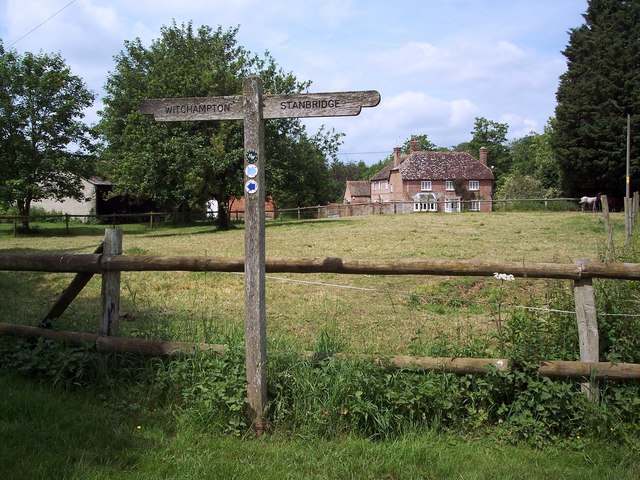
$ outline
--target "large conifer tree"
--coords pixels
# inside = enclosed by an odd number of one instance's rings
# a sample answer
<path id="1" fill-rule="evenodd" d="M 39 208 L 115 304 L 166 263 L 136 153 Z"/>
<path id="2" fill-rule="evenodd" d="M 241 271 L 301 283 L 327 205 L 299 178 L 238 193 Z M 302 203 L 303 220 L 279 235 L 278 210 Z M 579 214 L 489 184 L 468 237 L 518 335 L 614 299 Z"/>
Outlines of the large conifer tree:
<path id="1" fill-rule="evenodd" d="M 624 195 L 625 183 L 627 114 L 632 115 L 632 158 L 637 160 L 631 164 L 632 189 L 638 189 L 638 168 L 637 161 L 640 144 L 640 0 L 590 0 L 584 18 L 586 23 L 571 30 L 569 44 L 563 52 L 567 59 L 568 70 L 561 77 L 557 95 L 556 119 L 555 132 L 552 143 L 560 166 L 562 187 L 567 194 L 576 196 L 601 192 L 620 196 Z"/>

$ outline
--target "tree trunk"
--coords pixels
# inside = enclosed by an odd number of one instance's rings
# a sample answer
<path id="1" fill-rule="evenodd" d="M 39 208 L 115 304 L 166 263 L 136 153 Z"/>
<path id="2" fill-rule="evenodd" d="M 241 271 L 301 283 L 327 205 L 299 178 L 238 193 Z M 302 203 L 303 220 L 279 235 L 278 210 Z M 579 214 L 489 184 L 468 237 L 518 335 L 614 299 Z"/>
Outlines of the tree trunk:
<path id="1" fill-rule="evenodd" d="M 23 233 L 30 233 L 30 229 L 29 216 L 30 211 L 31 199 L 27 198 L 23 199 L 17 201 L 18 212 L 21 217 L 22 226 L 21 231 Z"/>
<path id="2" fill-rule="evenodd" d="M 228 202 L 229 198 L 226 196 L 215 197 L 220 198 L 218 201 L 218 215 L 216 223 L 220 230 L 229 230 L 233 228 L 229 214 L 228 206 Z"/>

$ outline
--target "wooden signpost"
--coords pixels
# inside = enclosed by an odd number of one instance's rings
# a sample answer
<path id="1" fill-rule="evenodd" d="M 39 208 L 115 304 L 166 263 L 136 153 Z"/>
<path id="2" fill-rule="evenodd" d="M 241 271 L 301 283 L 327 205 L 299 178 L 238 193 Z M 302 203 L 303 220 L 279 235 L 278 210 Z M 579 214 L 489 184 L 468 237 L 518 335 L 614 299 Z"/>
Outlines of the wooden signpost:
<path id="1" fill-rule="evenodd" d="M 244 80 L 242 96 L 231 96 L 169 99 L 151 99 L 140 102 L 139 111 L 146 115 L 152 115 L 156 121 L 244 120 L 244 176 L 245 222 L 245 328 L 247 387 L 249 406 L 255 433 L 261 434 L 264 427 L 264 411 L 267 399 L 266 368 L 265 236 L 264 119 L 347 116 L 358 115 L 363 107 L 374 107 L 380 103 L 380 94 L 376 91 L 364 91 L 306 94 L 271 95 L 263 93 L 262 80 L 258 77 L 249 77 Z"/>

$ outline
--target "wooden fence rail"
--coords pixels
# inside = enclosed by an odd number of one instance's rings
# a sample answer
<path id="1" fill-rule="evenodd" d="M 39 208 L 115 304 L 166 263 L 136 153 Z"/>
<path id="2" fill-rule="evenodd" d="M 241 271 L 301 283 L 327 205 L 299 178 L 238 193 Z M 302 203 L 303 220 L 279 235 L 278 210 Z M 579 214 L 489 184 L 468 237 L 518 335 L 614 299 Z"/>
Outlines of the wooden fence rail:
<path id="1" fill-rule="evenodd" d="M 330 257 L 312 258 L 265 258 L 265 271 L 271 273 L 320 273 L 382 275 L 487 276 L 502 273 L 524 278 L 573 280 L 580 349 L 580 362 L 542 361 L 539 366 L 540 374 L 553 377 L 574 377 L 583 379 L 583 391 L 595 403 L 599 398 L 598 379 L 604 378 L 621 380 L 640 379 L 640 364 L 600 362 L 598 356 L 598 329 L 592 278 L 601 278 L 640 281 L 640 263 L 604 263 L 579 260 L 572 264 L 409 259 L 389 260 L 359 260 Z M 0 271 L 32 271 L 77 273 L 76 277 L 45 316 L 45 319 L 58 318 L 94 273 L 102 275 L 102 314 L 99 335 L 70 332 L 56 332 L 46 329 L 0 323 L 0 335 L 63 339 L 72 343 L 92 343 L 101 352 L 116 352 L 129 351 L 145 355 L 162 355 L 208 349 L 223 353 L 224 347 L 175 342 L 125 339 L 117 337 L 119 319 L 120 273 L 126 271 L 193 271 L 244 272 L 245 258 L 203 257 L 163 257 L 121 255 L 122 230 L 106 229 L 103 253 L 98 250 L 92 254 L 0 254 Z M 488 366 L 502 370 L 510 368 L 506 359 L 450 359 L 398 356 L 387 357 L 339 354 L 332 355 L 348 358 L 368 359 L 383 365 L 398 368 L 413 368 L 461 373 L 485 373 Z M 326 357 L 326 352 L 306 352 L 302 356 L 311 360 Z"/>
<path id="2" fill-rule="evenodd" d="M 471 261 L 459 260 L 418 260 L 414 259 L 376 260 L 345 259 L 334 257 L 296 257 L 266 259 L 265 266 L 267 273 L 320 273 L 386 275 L 478 276 L 493 276 L 495 272 L 510 274 L 522 278 L 578 280 L 588 278 L 599 278 L 629 280 L 640 280 L 640 263 L 610 263 L 588 262 L 576 264 Z M 124 271 L 195 271 L 244 272 L 244 258 L 208 257 L 164 257 L 132 255 L 80 254 L 1 254 L 0 259 L 0 270 L 13 271 L 31 271 L 103 274 L 107 272 Z"/>
<path id="3" fill-rule="evenodd" d="M 28 338 L 44 338 L 57 341 L 62 341 L 79 346 L 95 346 L 98 353 L 132 353 L 145 356 L 177 356 L 189 354 L 199 351 L 208 351 L 223 355 L 227 350 L 226 345 L 188 342 L 164 341 L 149 339 L 134 339 L 67 331 L 56 331 L 49 329 L 4 323 L 0 323 L 0 335 Z M 459 374 L 486 374 L 488 365 L 500 371 L 508 371 L 511 365 L 507 359 L 483 358 L 422 357 L 401 355 L 389 356 L 306 351 L 300 354 L 301 358 L 313 363 L 332 357 L 374 362 L 380 366 L 395 369 L 399 368 L 426 371 L 434 371 Z M 640 379 L 640 365 L 627 363 L 569 361 L 542 361 L 539 366 L 540 375 L 555 378 L 584 378 L 620 380 Z"/>

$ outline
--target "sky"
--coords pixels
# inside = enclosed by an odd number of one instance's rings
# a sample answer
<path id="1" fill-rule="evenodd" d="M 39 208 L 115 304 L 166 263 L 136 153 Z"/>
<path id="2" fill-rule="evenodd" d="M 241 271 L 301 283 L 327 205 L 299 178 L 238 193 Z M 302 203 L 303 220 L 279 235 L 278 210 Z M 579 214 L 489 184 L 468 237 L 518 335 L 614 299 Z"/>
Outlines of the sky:
<path id="1" fill-rule="evenodd" d="M 268 51 L 284 71 L 292 72 L 300 80 L 311 80 L 310 93 L 377 90 L 382 98 L 378 107 L 364 109 L 359 116 L 310 119 L 303 121 L 312 135 L 323 125 L 345 134 L 338 157 L 345 162 L 365 161 L 368 165 L 383 159 L 412 135 L 425 135 L 438 146 L 449 147 L 470 140 L 476 116 L 509 125 L 508 139 L 520 138 L 531 132 L 541 133 L 548 119 L 554 115 L 555 97 L 560 75 L 566 71 L 566 59 L 561 53 L 568 44 L 569 30 L 582 24 L 588 0 L 297 0 L 27 0 L 0 0 L 0 37 L 5 47 L 21 53 L 60 53 L 71 69 L 97 96 L 94 106 L 86 112 L 87 123 L 98 122 L 107 75 L 115 68 L 113 57 L 124 50 L 124 42 L 138 38 L 147 46 L 160 37 L 160 27 L 192 21 L 195 27 L 202 25 L 226 29 L 238 27 L 237 42 L 256 55 Z"/>

